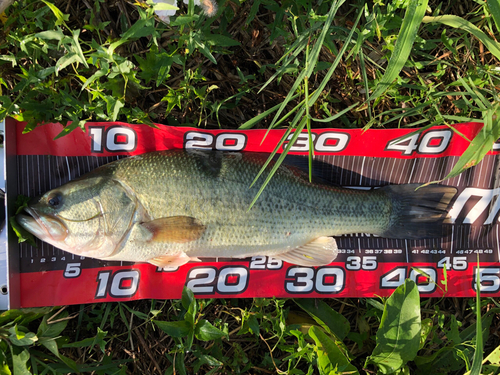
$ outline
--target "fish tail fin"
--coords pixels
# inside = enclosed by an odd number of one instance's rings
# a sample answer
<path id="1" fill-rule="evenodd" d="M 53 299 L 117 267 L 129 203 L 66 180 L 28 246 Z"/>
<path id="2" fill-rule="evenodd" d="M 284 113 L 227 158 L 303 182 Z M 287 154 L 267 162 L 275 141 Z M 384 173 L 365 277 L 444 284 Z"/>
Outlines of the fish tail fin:
<path id="1" fill-rule="evenodd" d="M 409 184 L 405 185 L 393 185 L 387 186 L 381 189 L 388 195 L 392 203 L 392 211 L 389 228 L 379 235 L 388 238 L 411 239 L 418 239 L 442 237 L 444 236 L 442 225 L 448 214 L 450 203 L 458 190 L 454 187 L 439 185 L 431 185 L 419 188 L 420 184 Z"/>

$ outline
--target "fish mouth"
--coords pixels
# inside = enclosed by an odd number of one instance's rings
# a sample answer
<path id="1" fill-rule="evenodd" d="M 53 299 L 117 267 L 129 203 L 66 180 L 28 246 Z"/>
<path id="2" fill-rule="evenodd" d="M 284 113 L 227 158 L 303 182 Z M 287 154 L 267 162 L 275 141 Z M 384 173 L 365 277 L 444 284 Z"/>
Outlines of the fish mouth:
<path id="1" fill-rule="evenodd" d="M 16 215 L 16 220 L 25 230 L 44 241 L 51 243 L 64 241 L 68 234 L 68 229 L 60 219 L 52 215 L 40 214 L 34 209 L 29 207 L 27 207 L 23 210 L 29 215 L 21 214 Z"/>

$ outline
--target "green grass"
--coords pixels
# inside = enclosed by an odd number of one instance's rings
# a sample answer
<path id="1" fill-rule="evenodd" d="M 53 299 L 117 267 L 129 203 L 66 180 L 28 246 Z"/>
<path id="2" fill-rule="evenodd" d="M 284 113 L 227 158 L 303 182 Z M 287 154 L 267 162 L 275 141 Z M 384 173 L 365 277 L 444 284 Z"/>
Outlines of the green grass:
<path id="1" fill-rule="evenodd" d="M 121 121 L 150 124 L 154 122 L 212 128 L 284 128 L 288 131 L 325 127 L 362 128 L 424 127 L 479 119 L 485 122 L 485 131 L 479 133 L 451 173 L 459 173 L 478 162 L 500 135 L 498 116 L 500 2 L 496 0 L 461 2 L 432 0 L 340 1 L 283 0 L 219 1 L 217 15 L 208 19 L 195 4 L 182 5 L 169 25 L 159 22 L 149 4 L 123 1 L 26 1 L 16 1 L 8 10 L 0 35 L 0 117 L 10 116 L 27 121 L 26 132 L 49 121 L 72 122 L 60 136 L 90 121 Z M 409 280 L 388 299 L 299 300 L 253 299 L 195 301 L 186 290 L 182 301 L 144 301 L 21 311 L 9 311 L 0 315 L 0 374 L 89 372 L 99 374 L 145 373 L 150 374 L 267 373 L 306 374 L 365 373 L 428 374 L 499 373 L 498 302 L 492 299 L 421 299 Z M 401 328 L 405 335 L 393 336 Z"/>

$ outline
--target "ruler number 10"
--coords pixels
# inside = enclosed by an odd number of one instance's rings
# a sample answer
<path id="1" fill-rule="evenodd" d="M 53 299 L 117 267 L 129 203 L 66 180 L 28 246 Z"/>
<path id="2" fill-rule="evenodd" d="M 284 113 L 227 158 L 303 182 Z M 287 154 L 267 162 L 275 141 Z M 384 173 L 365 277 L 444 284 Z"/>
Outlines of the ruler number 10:
<path id="1" fill-rule="evenodd" d="M 98 283 L 95 296 L 96 299 L 109 297 L 118 298 L 129 298 L 136 294 L 139 287 L 140 275 L 139 270 L 132 269 L 128 270 L 120 270 L 113 273 L 110 271 L 99 271 L 96 281 Z"/>

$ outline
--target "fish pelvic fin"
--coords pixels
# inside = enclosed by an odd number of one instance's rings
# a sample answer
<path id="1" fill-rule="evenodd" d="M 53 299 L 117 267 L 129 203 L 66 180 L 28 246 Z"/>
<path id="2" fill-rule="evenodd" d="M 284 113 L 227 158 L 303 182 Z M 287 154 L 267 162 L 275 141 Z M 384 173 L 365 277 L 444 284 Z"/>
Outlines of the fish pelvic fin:
<path id="1" fill-rule="evenodd" d="M 279 259 L 290 263 L 305 266 L 320 266 L 329 264 L 338 256 L 338 250 L 336 242 L 332 237 L 319 237 L 313 241 L 284 253 L 273 255 L 273 258 Z"/>
<path id="2" fill-rule="evenodd" d="M 161 242 L 165 242 L 184 243 L 194 241 L 200 238 L 204 232 L 206 228 L 201 222 L 194 218 L 186 216 L 174 216 L 154 220 L 142 223 L 139 225 L 150 234 L 148 241 Z"/>
<path id="3" fill-rule="evenodd" d="M 387 186 L 381 189 L 388 195 L 392 203 L 392 210 L 389 227 L 380 236 L 389 238 L 404 239 L 419 239 L 443 237 L 444 236 L 442 224 L 447 217 L 450 208 L 450 204 L 458 189 L 454 187 L 439 185 L 431 185 L 419 188 L 421 184 L 409 184 L 405 185 L 393 185 Z"/>
<path id="4" fill-rule="evenodd" d="M 164 268 L 165 267 L 179 267 L 191 261 L 201 261 L 197 258 L 192 258 L 188 256 L 184 253 L 179 253 L 177 254 L 160 256 L 148 260 L 148 262 L 158 267 Z"/>

